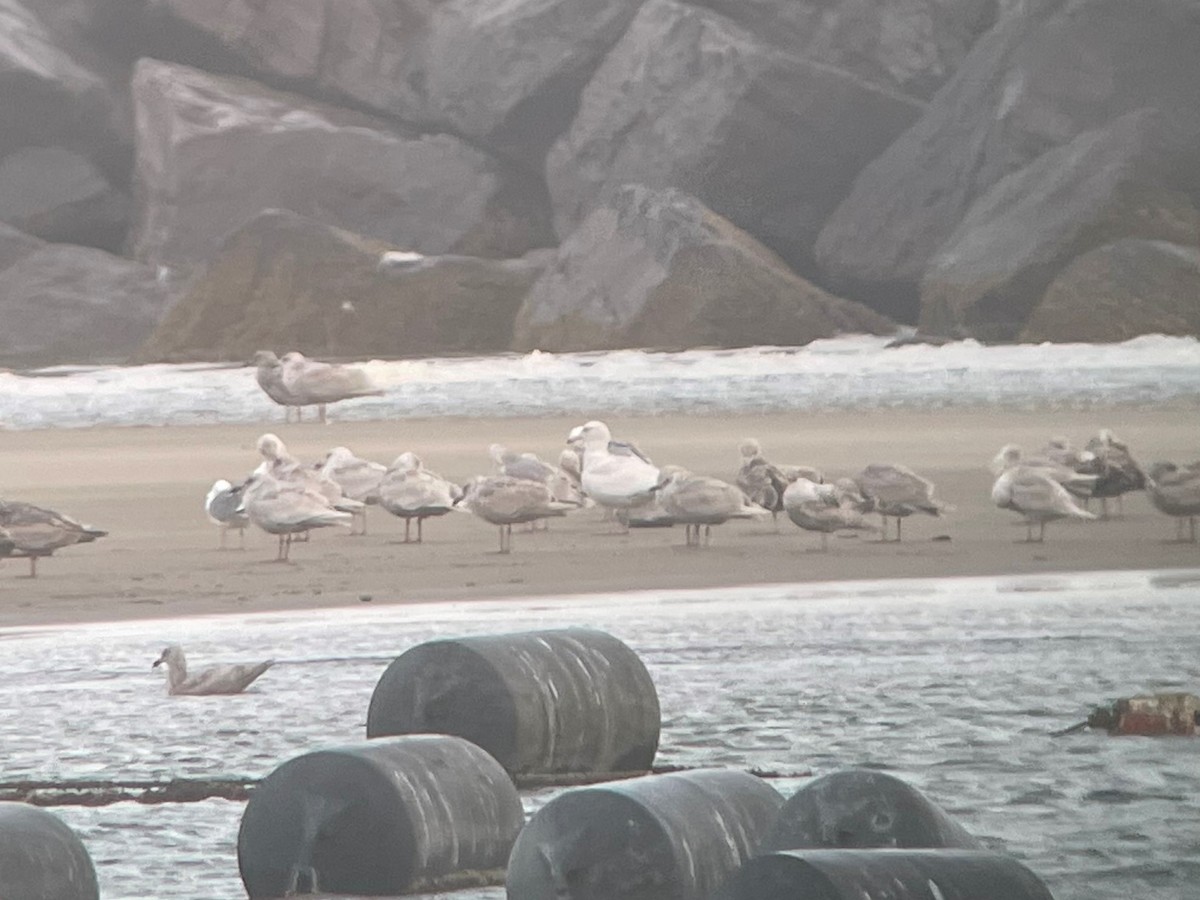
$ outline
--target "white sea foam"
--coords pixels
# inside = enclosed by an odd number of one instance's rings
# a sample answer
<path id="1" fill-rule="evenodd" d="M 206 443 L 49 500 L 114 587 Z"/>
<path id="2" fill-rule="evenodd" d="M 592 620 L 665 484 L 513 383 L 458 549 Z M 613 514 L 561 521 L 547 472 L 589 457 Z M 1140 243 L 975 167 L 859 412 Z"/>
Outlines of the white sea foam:
<path id="1" fill-rule="evenodd" d="M 986 346 L 968 340 L 938 347 L 917 344 L 888 348 L 889 338 L 854 336 L 818 341 L 804 347 L 759 347 L 734 350 L 696 350 L 673 353 L 632 350 L 597 353 L 502 355 L 484 357 L 365 362 L 362 366 L 385 391 L 385 396 L 351 401 L 333 407 L 333 418 L 355 421 L 439 415 L 499 416 L 572 414 L 599 411 L 626 414 L 756 412 L 791 410 L 898 408 L 929 409 L 959 406 L 991 406 L 1080 409 L 1120 403 L 1157 404 L 1200 401 L 1200 342 L 1193 338 L 1152 335 L 1117 344 L 1062 344 Z M 202 365 L 153 365 L 133 367 L 60 367 L 25 373 L 0 373 L 0 427 L 18 428 L 258 422 L 280 413 L 258 388 L 251 368 Z"/>

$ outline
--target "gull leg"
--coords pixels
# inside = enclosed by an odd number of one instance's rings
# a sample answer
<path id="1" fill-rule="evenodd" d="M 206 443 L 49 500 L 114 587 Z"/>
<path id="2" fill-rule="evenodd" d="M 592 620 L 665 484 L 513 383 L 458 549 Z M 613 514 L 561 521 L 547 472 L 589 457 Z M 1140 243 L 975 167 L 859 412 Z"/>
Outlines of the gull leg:
<path id="1" fill-rule="evenodd" d="M 828 532 L 821 531 L 821 549 L 823 553 L 828 552 Z"/>
<path id="2" fill-rule="evenodd" d="M 38 557 L 34 555 L 29 556 L 30 566 L 29 578 L 34 579 L 37 577 L 37 561 Z"/>
<path id="3" fill-rule="evenodd" d="M 423 543 L 423 518 L 418 516 L 417 521 L 417 543 Z"/>
<path id="4" fill-rule="evenodd" d="M 276 561 L 284 561 L 284 543 L 285 535 L 281 533 L 278 537 L 278 545 Z"/>
<path id="5" fill-rule="evenodd" d="M 227 529 L 223 524 L 220 528 L 219 550 L 226 550 L 226 537 Z"/>
<path id="6" fill-rule="evenodd" d="M 711 525 L 704 525 L 704 545 L 705 547 L 709 546 L 710 542 L 711 532 Z M 698 526 L 697 533 L 699 530 Z"/>
<path id="7" fill-rule="evenodd" d="M 1101 498 L 1102 508 L 1101 520 L 1109 520 L 1109 509 L 1108 498 Z"/>
<path id="8" fill-rule="evenodd" d="M 245 550 L 245 528 L 243 527 L 239 529 L 239 549 L 243 551 Z"/>
<path id="9" fill-rule="evenodd" d="M 411 543 L 410 534 L 411 518 L 405 517 L 405 532 L 404 543 Z"/>
<path id="10" fill-rule="evenodd" d="M 901 542 L 901 532 L 902 520 L 901 516 L 896 518 L 897 531 L 896 542 Z"/>
<path id="11" fill-rule="evenodd" d="M 1039 522 L 1039 533 L 1037 541 L 1039 543 L 1044 543 L 1044 534 L 1045 526 L 1046 522 L 1044 520 Z"/>

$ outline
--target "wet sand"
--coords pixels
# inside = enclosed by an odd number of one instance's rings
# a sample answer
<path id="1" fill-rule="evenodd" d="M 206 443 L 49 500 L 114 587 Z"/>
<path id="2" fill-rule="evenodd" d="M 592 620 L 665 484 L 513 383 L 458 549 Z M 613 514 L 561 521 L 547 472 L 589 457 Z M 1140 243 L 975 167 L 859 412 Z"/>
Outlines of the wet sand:
<path id="1" fill-rule="evenodd" d="M 464 512 L 426 521 L 424 544 L 403 545 L 403 522 L 374 507 L 364 538 L 330 528 L 293 547 L 291 564 L 274 563 L 276 539 L 250 528 L 244 550 L 218 551 L 218 531 L 203 515 L 203 497 L 214 479 L 240 480 L 258 463 L 253 442 L 265 430 L 275 430 L 300 459 L 315 460 L 336 444 L 387 464 L 404 449 L 418 452 L 430 467 L 460 481 L 490 469 L 486 446 L 495 441 L 554 461 L 575 418 L 406 420 L 394 422 L 29 431 L 0 433 L 0 496 L 53 507 L 111 532 L 95 544 L 65 548 L 39 564 L 39 578 L 30 580 L 26 560 L 0 560 L 0 627 L 378 604 L 823 580 L 955 576 L 1200 566 L 1200 546 L 1171 544 L 1175 526 L 1140 494 L 1126 497 L 1123 517 L 1096 523 L 1050 523 L 1045 544 L 1021 544 L 1025 531 L 1017 516 L 991 505 L 989 461 L 1003 443 L 1014 441 L 1033 451 L 1059 433 L 1081 444 L 1100 427 L 1112 427 L 1142 461 L 1200 458 L 1194 410 L 1111 409 L 1069 413 L 987 411 L 834 413 L 728 417 L 671 416 L 607 419 L 618 437 L 635 440 L 658 464 L 675 463 L 732 481 L 738 467 L 738 440 L 757 436 L 770 460 L 819 466 L 829 475 L 850 474 L 871 462 L 902 462 L 935 482 L 939 498 L 955 506 L 944 518 L 908 518 L 902 544 L 832 537 L 828 554 L 819 553 L 819 535 L 800 531 L 787 520 L 733 523 L 714 529 L 711 547 L 685 549 L 682 528 L 637 530 L 618 537 L 595 509 L 553 521 L 547 532 L 515 531 L 512 555 L 499 555 L 497 529 Z"/>

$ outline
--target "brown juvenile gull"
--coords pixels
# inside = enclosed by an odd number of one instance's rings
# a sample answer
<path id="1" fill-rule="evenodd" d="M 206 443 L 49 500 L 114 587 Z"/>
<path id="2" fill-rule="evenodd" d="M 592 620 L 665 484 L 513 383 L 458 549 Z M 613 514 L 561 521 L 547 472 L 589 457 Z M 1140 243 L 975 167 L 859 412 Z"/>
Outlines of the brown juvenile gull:
<path id="1" fill-rule="evenodd" d="M 477 476 L 467 485 L 464 493 L 458 503 L 485 521 L 498 526 L 500 533 L 500 553 L 511 553 L 511 530 L 513 524 L 521 524 L 555 516 L 562 516 L 578 506 L 555 500 L 548 486 L 543 483 L 504 476 Z"/>
<path id="2" fill-rule="evenodd" d="M 881 515 L 883 522 L 883 540 L 887 542 L 887 518 L 896 518 L 896 542 L 901 541 L 901 523 L 903 518 L 918 512 L 932 516 L 940 516 L 947 506 L 933 499 L 934 485 L 905 466 L 897 464 L 871 464 L 853 478 L 861 494 L 871 505 L 873 511 Z"/>
<path id="3" fill-rule="evenodd" d="M 256 381 L 269 398 L 285 408 L 285 423 L 290 422 L 293 410 L 295 410 L 297 422 L 301 421 L 302 409 L 297 399 L 283 382 L 283 364 L 274 352 L 267 350 L 259 350 L 254 354 L 253 363 L 256 368 Z"/>
<path id="4" fill-rule="evenodd" d="M 1003 509 L 1009 509 L 1019 513 L 1025 518 L 1027 530 L 1026 542 L 1033 542 L 1032 527 L 1035 522 L 1039 527 L 1037 542 L 1044 542 L 1045 523 L 1062 518 L 1096 519 L 1095 515 L 1078 507 L 1063 485 L 1039 468 L 1018 466 L 1005 469 L 994 483 L 991 494 L 994 504 Z"/>
<path id="5" fill-rule="evenodd" d="M 1108 502 L 1109 498 L 1116 498 L 1118 507 L 1117 516 L 1122 514 L 1122 495 L 1128 492 L 1142 490 L 1146 487 L 1145 474 L 1133 458 L 1127 445 L 1121 441 L 1108 429 L 1101 429 L 1096 436 L 1089 441 L 1085 449 L 1093 454 L 1094 459 L 1080 467 L 1081 471 L 1098 476 L 1091 496 L 1100 498 L 1102 503 L 1102 518 L 1107 519 L 1109 515 Z"/>
<path id="6" fill-rule="evenodd" d="M 226 480 L 220 479 L 213 484 L 205 498 L 205 511 L 209 521 L 220 528 L 220 549 L 226 549 L 226 538 L 228 530 L 236 530 L 239 534 L 239 548 L 245 549 L 244 532 L 250 521 L 243 508 L 242 486 L 234 486 Z"/>
<path id="7" fill-rule="evenodd" d="M 821 533 L 821 551 L 828 552 L 828 534 L 839 530 L 866 530 L 875 531 L 879 529 L 864 520 L 862 508 L 865 504 L 855 484 L 847 478 L 831 484 L 820 484 L 805 478 L 798 478 L 787 487 L 783 497 L 783 505 L 790 520 L 801 529 Z"/>
<path id="8" fill-rule="evenodd" d="M 783 495 L 789 485 L 800 477 L 821 484 L 824 475 L 818 470 L 809 466 L 777 465 L 765 459 L 760 443 L 755 438 L 745 438 L 738 447 L 741 461 L 736 483 L 753 502 L 770 511 L 777 525 L 777 514 L 783 510 Z"/>
<path id="9" fill-rule="evenodd" d="M 167 671 L 167 687 L 169 695 L 224 695 L 240 693 L 273 665 L 274 659 L 255 664 L 234 664 L 209 667 L 189 676 L 184 651 L 180 645 L 171 645 L 164 649 L 160 657 L 151 665 L 153 669 L 165 663 Z"/>
<path id="10" fill-rule="evenodd" d="M 268 533 L 279 536 L 279 546 L 276 561 L 288 562 L 294 535 L 316 528 L 335 526 L 349 526 L 352 514 L 334 508 L 323 495 L 296 481 L 280 481 L 267 472 L 256 472 L 243 486 L 244 508 L 251 522 Z"/>
<path id="11" fill-rule="evenodd" d="M 326 404 L 366 396 L 383 396 L 383 391 L 374 386 L 363 371 L 355 367 L 331 364 L 308 359 L 297 351 L 291 351 L 282 358 L 282 380 L 285 387 L 300 405 L 318 405 L 319 422 L 326 423 Z"/>
<path id="12" fill-rule="evenodd" d="M 7 535 L 5 542 L 12 542 L 12 555 L 28 557 L 30 564 L 29 578 L 37 577 L 37 560 L 42 557 L 49 557 L 59 548 L 79 543 L 91 542 L 107 535 L 107 532 L 81 523 L 66 515 L 28 503 L 0 500 L 0 531 Z"/>
<path id="13" fill-rule="evenodd" d="M 346 447 L 340 446 L 331 449 L 318 469 L 318 475 L 337 484 L 345 498 L 365 504 L 360 510 L 354 511 L 361 525 L 357 533 L 352 529 L 351 534 L 366 535 L 367 506 L 377 504 L 379 500 L 378 489 L 387 467 L 379 463 L 358 457 Z"/>
<path id="14" fill-rule="evenodd" d="M 410 529 L 412 519 L 417 521 L 417 543 L 423 542 L 422 523 L 427 518 L 442 516 L 455 510 L 455 503 L 463 494 L 459 486 L 424 468 L 422 460 L 413 452 L 405 452 L 396 458 L 384 475 L 378 489 L 379 502 L 390 514 L 405 519 L 405 543 L 411 543 Z"/>
<path id="15" fill-rule="evenodd" d="M 1147 479 L 1147 487 L 1153 506 L 1164 514 L 1176 518 L 1176 541 L 1196 543 L 1196 517 L 1200 515 L 1200 463 L 1191 463 L 1181 468 L 1171 462 L 1157 462 L 1150 469 Z M 1186 540 L 1183 535 L 1184 520 L 1188 522 L 1189 536 Z"/>
<path id="16" fill-rule="evenodd" d="M 685 541 L 687 546 L 700 546 L 701 527 L 704 527 L 704 545 L 708 546 L 712 526 L 723 524 L 732 519 L 746 519 L 764 517 L 767 511 L 749 500 L 739 487 L 712 477 L 696 475 L 676 467 L 671 469 L 658 493 L 663 508 L 675 523 L 681 523 L 686 525 Z"/>

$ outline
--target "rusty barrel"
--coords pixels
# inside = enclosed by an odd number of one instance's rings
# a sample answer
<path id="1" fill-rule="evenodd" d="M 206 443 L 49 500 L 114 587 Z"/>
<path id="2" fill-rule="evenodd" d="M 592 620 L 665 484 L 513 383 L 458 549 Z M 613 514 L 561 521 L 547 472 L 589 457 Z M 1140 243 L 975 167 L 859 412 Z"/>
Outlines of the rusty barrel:
<path id="1" fill-rule="evenodd" d="M 367 737 L 412 733 L 456 734 L 484 748 L 512 774 L 570 774 L 644 772 L 651 768 L 659 740 L 660 712 L 656 689 L 642 661 L 633 650 L 612 635 L 596 630 L 572 628 L 430 641 L 413 647 L 394 660 L 381 677 L 371 698 L 367 720 Z"/>
<path id="2" fill-rule="evenodd" d="M 775 817 L 783 798 L 763 780 L 744 772 L 728 770 L 699 770 L 647 777 L 566 791 L 536 813 L 518 838 L 508 863 L 507 896 L 512 900 L 705 900 L 758 848 L 760 839 Z"/>
<path id="3" fill-rule="evenodd" d="M 816 778 L 796 792 L 783 806 L 777 821 L 763 843 L 766 850 L 786 850 L 806 848 L 868 848 L 872 847 L 980 849 L 982 844 L 946 813 L 921 793 L 898 778 L 874 770 L 849 769 Z"/>
<path id="4" fill-rule="evenodd" d="M 45 811 L 23 803 L 0 802 L 0 899 L 14 900 L 97 900 L 99 893 L 95 871 L 88 852 L 75 832 L 57 817 Z"/>
<path id="5" fill-rule="evenodd" d="M 980 850 L 931 849 L 905 850 L 892 849 L 848 850 L 793 850 L 765 854 L 746 863 L 730 880 L 718 900 L 929 900 L 934 897 L 949 900 L 1054 900 L 1050 892 L 1038 876 L 1009 856 Z"/>
<path id="6" fill-rule="evenodd" d="M 310 752 L 278 766 L 249 797 L 238 835 L 238 866 L 250 898 L 271 898 L 310 893 L 385 895 L 502 881 L 505 862 L 524 820 L 520 799 L 507 773 L 483 750 L 460 738 L 441 735 L 416 735 Z"/>

